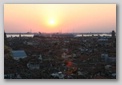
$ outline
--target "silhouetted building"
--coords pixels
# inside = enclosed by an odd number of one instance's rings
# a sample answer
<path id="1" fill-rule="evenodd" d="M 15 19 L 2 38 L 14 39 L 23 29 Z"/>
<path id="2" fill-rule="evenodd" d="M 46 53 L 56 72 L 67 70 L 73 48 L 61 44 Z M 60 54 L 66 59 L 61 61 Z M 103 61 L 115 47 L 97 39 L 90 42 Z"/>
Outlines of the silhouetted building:
<path id="1" fill-rule="evenodd" d="M 112 34 L 112 38 L 115 38 L 115 31 L 113 30 L 111 34 Z"/>
<path id="2" fill-rule="evenodd" d="M 53 34 L 52 37 L 59 37 L 62 38 L 60 37 L 64 38 L 62 37 L 66 38 L 70 38 L 75 36 L 72 34 Z"/>
<path id="3" fill-rule="evenodd" d="M 4 34 L 4 45 L 8 45 L 7 37 L 5 31 Z"/>
<path id="4" fill-rule="evenodd" d="M 4 31 L 4 40 L 6 37 L 6 33 Z"/>
<path id="5" fill-rule="evenodd" d="M 20 32 L 19 37 L 21 40 L 21 34 Z"/>

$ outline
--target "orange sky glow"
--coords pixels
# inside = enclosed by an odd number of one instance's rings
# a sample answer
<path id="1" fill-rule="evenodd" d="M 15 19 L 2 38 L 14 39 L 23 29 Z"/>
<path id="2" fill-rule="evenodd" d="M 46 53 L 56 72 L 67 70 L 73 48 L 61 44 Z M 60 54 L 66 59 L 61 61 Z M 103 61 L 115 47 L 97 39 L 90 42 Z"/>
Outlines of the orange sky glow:
<path id="1" fill-rule="evenodd" d="M 42 32 L 46 33 L 59 32 L 67 33 L 68 32 L 106 32 L 110 32 L 113 30 L 117 31 L 116 30 L 116 4 L 4 4 L 4 28 L 5 32 L 31 32 Z"/>

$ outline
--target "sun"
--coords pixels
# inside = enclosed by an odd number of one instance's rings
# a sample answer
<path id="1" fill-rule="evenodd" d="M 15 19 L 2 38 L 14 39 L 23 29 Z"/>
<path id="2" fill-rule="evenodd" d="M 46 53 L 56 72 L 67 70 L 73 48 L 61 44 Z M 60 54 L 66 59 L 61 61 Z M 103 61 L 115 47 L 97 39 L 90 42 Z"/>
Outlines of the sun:
<path id="1" fill-rule="evenodd" d="M 56 23 L 57 22 L 53 19 L 50 19 L 49 22 L 50 25 L 55 25 Z"/>
<path id="2" fill-rule="evenodd" d="M 53 25 L 54 23 L 55 25 L 55 21 L 54 20 L 50 20 L 49 23 Z"/>
<path id="3" fill-rule="evenodd" d="M 55 29 L 56 29 L 56 28 L 59 24 L 58 25 L 58 20 L 55 18 L 48 18 L 47 21 L 46 26 L 48 26 L 48 28 Z"/>

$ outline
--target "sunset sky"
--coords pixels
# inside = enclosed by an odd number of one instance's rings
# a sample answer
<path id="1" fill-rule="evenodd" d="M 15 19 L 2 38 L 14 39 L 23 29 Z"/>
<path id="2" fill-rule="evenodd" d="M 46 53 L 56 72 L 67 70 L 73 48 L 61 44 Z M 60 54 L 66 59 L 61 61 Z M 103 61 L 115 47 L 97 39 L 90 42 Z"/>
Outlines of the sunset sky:
<path id="1" fill-rule="evenodd" d="M 53 32 L 91 32 L 110 32 L 113 30 L 117 31 L 116 30 L 116 4 L 4 4 L 4 28 L 5 32 L 27 32 L 44 32 L 48 33 Z"/>

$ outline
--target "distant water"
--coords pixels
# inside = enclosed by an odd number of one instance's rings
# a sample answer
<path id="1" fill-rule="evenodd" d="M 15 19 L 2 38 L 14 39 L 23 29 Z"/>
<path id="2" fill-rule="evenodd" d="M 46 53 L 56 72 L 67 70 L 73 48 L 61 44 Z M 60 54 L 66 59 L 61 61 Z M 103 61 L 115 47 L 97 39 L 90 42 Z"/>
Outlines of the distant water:
<path id="1" fill-rule="evenodd" d="M 78 34 L 74 37 L 76 37 L 89 36 L 98 36 L 98 34 L 82 34 L 84 35 L 80 34 Z M 21 34 L 21 37 L 33 37 L 35 35 L 33 34 Z M 7 34 L 7 37 L 19 37 L 19 34 L 14 35 L 16 34 Z M 111 34 L 99 34 L 99 36 L 106 36 L 111 37 Z"/>
<path id="2" fill-rule="evenodd" d="M 21 34 L 21 37 L 33 37 L 35 35 L 33 34 Z M 19 34 L 15 34 L 17 35 L 13 34 L 14 35 L 7 34 L 7 37 L 19 37 Z"/>
<path id="3" fill-rule="evenodd" d="M 76 36 L 76 37 L 89 36 L 98 36 L 98 35 L 102 37 L 103 36 L 111 37 L 111 34 L 82 34 L 84 35 L 79 34 L 77 35 Z"/>

